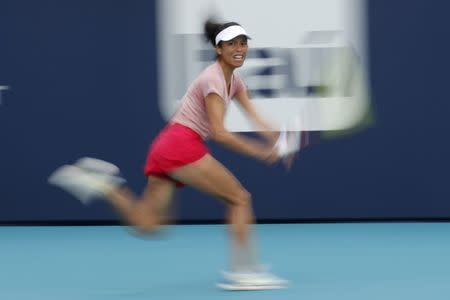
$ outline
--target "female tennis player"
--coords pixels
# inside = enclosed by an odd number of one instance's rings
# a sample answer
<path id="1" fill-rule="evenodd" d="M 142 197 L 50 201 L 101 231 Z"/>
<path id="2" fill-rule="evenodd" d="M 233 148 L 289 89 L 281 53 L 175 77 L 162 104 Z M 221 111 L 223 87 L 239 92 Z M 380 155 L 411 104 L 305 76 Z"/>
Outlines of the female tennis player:
<path id="1" fill-rule="evenodd" d="M 123 187 L 118 168 L 107 162 L 90 158 L 82 159 L 72 165 L 65 165 L 54 172 L 49 179 L 50 183 L 58 186 L 72 193 L 84 202 L 88 202 L 95 196 L 101 195 L 115 208 L 126 223 L 145 233 L 154 231 L 164 221 L 165 211 L 177 186 L 187 185 L 223 200 L 227 208 L 227 220 L 230 225 L 232 245 L 230 272 L 224 273 L 224 281 L 218 285 L 224 289 L 243 290 L 281 288 L 286 286 L 286 281 L 260 269 L 252 246 L 250 226 L 254 221 L 250 192 L 245 189 L 231 172 L 210 154 L 205 144 L 205 139 L 210 139 L 231 149 L 269 164 L 277 162 L 281 157 L 280 143 L 276 144 L 279 134 L 257 112 L 249 99 L 243 79 L 233 71 L 242 66 L 247 54 L 249 37 L 243 27 L 234 22 L 220 24 L 209 19 L 205 24 L 205 35 L 214 47 L 216 54 L 216 61 L 204 69 L 189 87 L 179 107 L 167 125 L 151 144 L 145 167 L 148 184 L 139 202 L 131 191 Z M 260 130 L 261 139 L 251 139 L 239 134 L 228 131 L 224 125 L 224 119 L 227 108 L 233 98 L 244 109 L 248 116 Z"/>

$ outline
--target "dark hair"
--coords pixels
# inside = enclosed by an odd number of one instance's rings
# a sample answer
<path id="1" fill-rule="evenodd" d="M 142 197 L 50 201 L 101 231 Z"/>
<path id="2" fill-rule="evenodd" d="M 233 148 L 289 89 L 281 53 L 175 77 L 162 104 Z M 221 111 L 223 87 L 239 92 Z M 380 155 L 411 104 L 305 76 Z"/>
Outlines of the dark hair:
<path id="1" fill-rule="evenodd" d="M 215 20 L 216 19 L 210 18 L 205 22 L 204 27 L 204 31 L 205 39 L 210 42 L 213 46 L 214 47 L 216 47 L 215 40 L 217 34 L 226 28 L 227 28 L 234 25 L 241 25 L 235 22 L 219 23 Z"/>

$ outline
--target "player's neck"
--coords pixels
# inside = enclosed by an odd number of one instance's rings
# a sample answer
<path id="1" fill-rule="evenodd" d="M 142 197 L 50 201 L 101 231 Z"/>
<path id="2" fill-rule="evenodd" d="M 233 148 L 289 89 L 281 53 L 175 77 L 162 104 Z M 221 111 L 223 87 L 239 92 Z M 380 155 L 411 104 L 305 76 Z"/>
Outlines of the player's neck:
<path id="1" fill-rule="evenodd" d="M 230 84 L 232 75 L 235 68 L 231 66 L 225 62 L 221 60 L 219 60 L 219 65 L 221 66 L 227 86 Z"/>

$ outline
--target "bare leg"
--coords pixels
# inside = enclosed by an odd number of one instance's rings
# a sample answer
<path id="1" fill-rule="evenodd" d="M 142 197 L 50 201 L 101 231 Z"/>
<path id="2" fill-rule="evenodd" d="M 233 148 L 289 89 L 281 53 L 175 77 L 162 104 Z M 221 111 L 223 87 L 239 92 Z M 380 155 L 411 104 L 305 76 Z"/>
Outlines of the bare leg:
<path id="1" fill-rule="evenodd" d="M 125 222 L 134 227 L 140 232 L 145 233 L 153 231 L 164 221 L 164 212 L 172 198 L 175 189 L 175 185 L 172 181 L 158 177 L 150 176 L 148 179 L 148 183 L 142 196 L 139 200 L 136 197 L 129 189 L 123 188 L 115 189 L 107 194 L 107 199 L 118 212 Z"/>
<path id="2" fill-rule="evenodd" d="M 208 154 L 201 159 L 189 165 L 179 168 L 169 175 L 192 187 L 224 200 L 228 206 L 228 218 L 232 239 L 232 253 L 231 264 L 232 269 L 241 268 L 245 268 L 254 266 L 256 259 L 251 243 L 250 235 L 250 225 L 254 220 L 251 202 L 251 196 L 242 186 L 229 170 Z"/>
<path id="3" fill-rule="evenodd" d="M 252 239 L 252 235 L 250 231 L 250 227 L 254 222 L 253 213 L 251 207 L 248 209 L 244 209 L 229 207 L 228 216 L 227 220 L 230 225 L 230 230 L 232 238 L 231 259 L 231 264 L 232 270 L 239 271 L 247 271 L 254 268 L 257 263 L 256 253 Z M 239 223 L 239 219 L 247 220 L 248 228 L 244 234 L 240 234 Z M 243 213 L 243 217 L 239 215 Z"/>

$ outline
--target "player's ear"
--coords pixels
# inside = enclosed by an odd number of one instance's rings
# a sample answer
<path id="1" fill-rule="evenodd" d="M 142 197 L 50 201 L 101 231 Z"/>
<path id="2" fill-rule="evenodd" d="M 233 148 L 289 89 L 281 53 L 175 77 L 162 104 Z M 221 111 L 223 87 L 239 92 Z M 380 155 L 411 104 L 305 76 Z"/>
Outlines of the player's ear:
<path id="1" fill-rule="evenodd" d="M 222 53 L 222 48 L 218 46 L 215 48 L 216 52 L 217 55 L 221 55 Z"/>

